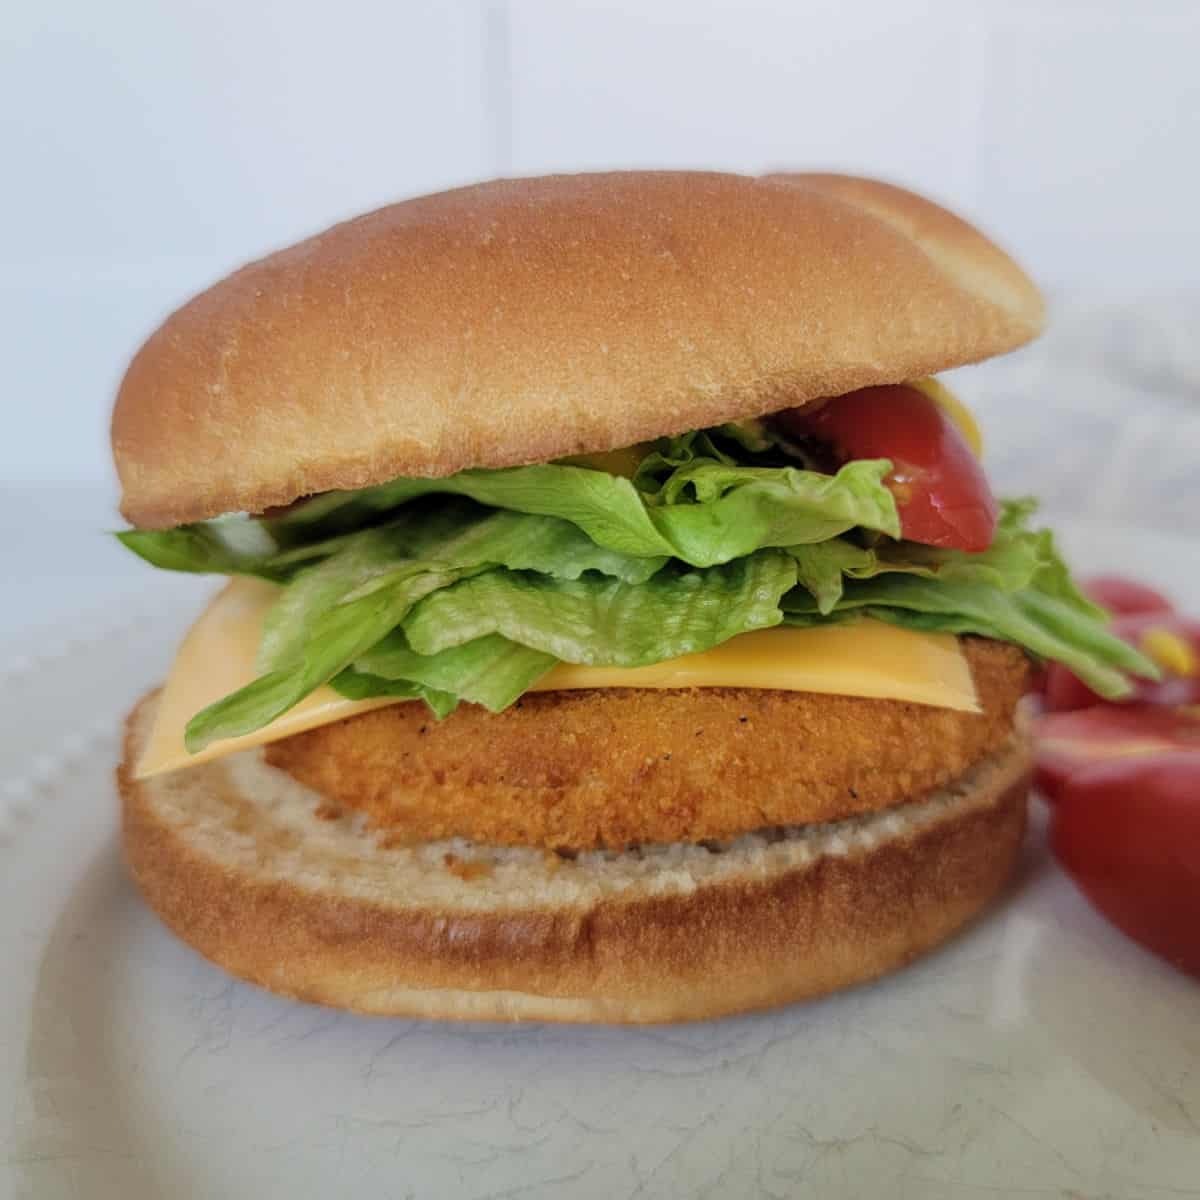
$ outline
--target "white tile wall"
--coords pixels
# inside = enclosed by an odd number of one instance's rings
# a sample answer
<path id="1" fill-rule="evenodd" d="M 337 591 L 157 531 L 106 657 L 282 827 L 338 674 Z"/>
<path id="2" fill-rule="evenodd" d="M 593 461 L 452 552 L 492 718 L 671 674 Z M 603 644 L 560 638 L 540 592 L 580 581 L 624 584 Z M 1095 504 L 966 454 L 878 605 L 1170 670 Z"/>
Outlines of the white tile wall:
<path id="1" fill-rule="evenodd" d="M 0 8 L 0 334 L 6 379 L 0 480 L 109 477 L 104 428 L 113 387 L 130 352 L 167 308 L 248 256 L 388 199 L 487 175 L 607 166 L 698 165 L 748 170 L 807 164 L 881 173 L 946 198 L 1013 246 L 1043 280 L 1057 290 L 1122 297 L 1200 289 L 1200 3 L 1190 0 L 856 0 L 724 0 L 427 0 L 421 3 L 297 0 L 43 0 Z"/>

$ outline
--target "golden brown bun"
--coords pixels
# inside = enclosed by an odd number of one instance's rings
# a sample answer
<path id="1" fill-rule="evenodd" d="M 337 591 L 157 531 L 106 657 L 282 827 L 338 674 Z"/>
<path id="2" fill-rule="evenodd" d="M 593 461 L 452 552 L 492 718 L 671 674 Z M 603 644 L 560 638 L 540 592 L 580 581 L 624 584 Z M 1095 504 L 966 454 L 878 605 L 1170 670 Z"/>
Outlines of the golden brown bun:
<path id="1" fill-rule="evenodd" d="M 266 759 L 336 805 L 359 810 L 396 845 L 458 836 L 484 843 L 566 849 L 624 848 L 640 843 L 721 841 L 758 828 L 827 822 L 891 807 L 944 786 L 1013 738 L 1015 710 L 1024 690 L 1029 662 L 1019 647 L 978 637 L 963 640 L 982 713 L 961 712 L 901 701 L 747 688 L 611 689 L 532 693 L 500 714 L 467 704 L 439 723 L 420 704 L 401 704 L 355 716 L 268 745 Z"/>
<path id="2" fill-rule="evenodd" d="M 1014 263 L 972 227 L 925 199 L 882 183 L 824 175 L 755 178 L 712 173 L 630 172 L 492 182 L 395 204 L 247 266 L 175 312 L 136 355 L 119 390 L 111 432 L 126 518 L 140 527 L 164 527 L 232 511 L 256 512 L 323 490 L 362 487 L 400 475 L 443 476 L 467 467 L 501 467 L 628 445 L 640 440 L 781 409 L 816 397 L 918 377 L 1011 350 L 1035 336 L 1043 324 L 1040 294 Z"/>
<path id="3" fill-rule="evenodd" d="M 811 826 L 774 840 L 749 836 L 718 852 L 682 844 L 628 852 L 583 854 L 568 862 L 533 850 L 485 848 L 458 841 L 384 850 L 350 820 L 317 820 L 318 797 L 250 752 L 138 782 L 129 773 L 154 712 L 152 696 L 132 713 L 120 778 L 124 847 L 132 874 L 149 903 L 181 938 L 232 974 L 288 996 L 368 1013 L 460 1019 L 521 1019 L 641 1023 L 704 1019 L 803 999 L 879 976 L 938 944 L 980 911 L 1000 890 L 1017 856 L 1025 821 L 1029 748 L 1020 738 L 926 801 L 839 825 Z"/>

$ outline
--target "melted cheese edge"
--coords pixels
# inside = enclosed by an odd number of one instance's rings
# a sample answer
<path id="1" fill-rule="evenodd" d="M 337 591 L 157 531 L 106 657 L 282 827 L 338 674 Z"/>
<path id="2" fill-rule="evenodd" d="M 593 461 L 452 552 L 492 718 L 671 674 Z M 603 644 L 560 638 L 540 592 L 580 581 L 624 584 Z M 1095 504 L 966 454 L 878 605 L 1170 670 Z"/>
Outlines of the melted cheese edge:
<path id="1" fill-rule="evenodd" d="M 848 625 L 806 629 L 781 627 L 744 634 L 710 650 L 639 668 L 593 667 L 561 663 L 534 685 L 533 691 L 615 687 L 659 688 L 748 687 L 902 700 L 962 711 L 979 712 L 972 676 L 955 635 L 908 631 L 870 619 Z M 154 728 L 134 771 L 138 779 L 211 760 L 390 704 L 413 702 L 389 697 L 352 701 L 325 685 L 264 728 L 247 735 L 217 741 L 194 755 L 184 745 L 185 724 L 201 709 L 252 681 L 264 615 L 279 592 L 275 585 L 254 579 L 236 579 L 218 594 L 185 637 L 160 696 Z"/>

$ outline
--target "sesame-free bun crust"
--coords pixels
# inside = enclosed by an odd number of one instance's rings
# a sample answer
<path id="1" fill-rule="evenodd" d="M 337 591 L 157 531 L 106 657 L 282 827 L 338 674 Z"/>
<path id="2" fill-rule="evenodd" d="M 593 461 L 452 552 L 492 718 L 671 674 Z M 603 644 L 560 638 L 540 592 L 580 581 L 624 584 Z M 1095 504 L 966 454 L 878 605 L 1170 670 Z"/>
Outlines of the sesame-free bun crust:
<path id="1" fill-rule="evenodd" d="M 468 467 L 500 467 L 607 449 L 728 420 L 750 417 L 855 388 L 915 378 L 1011 350 L 1038 334 L 1042 323 L 1041 296 L 1017 266 L 979 232 L 928 200 L 883 183 L 831 175 L 744 176 L 691 172 L 629 172 L 497 181 L 406 201 L 360 217 L 243 268 L 175 312 L 137 353 L 120 387 L 111 427 L 124 516 L 140 527 L 164 527 L 234 511 L 257 512 L 320 491 L 367 486 L 400 475 L 440 477 Z"/>
<path id="2" fill-rule="evenodd" d="M 1029 748 L 1020 736 L 936 794 L 881 814 L 767 837 L 749 835 L 719 850 L 681 844 L 562 860 L 538 851 L 490 848 L 454 841 L 385 849 L 351 819 L 321 820 L 315 814 L 321 799 L 251 751 L 175 773 L 136 782 L 129 771 L 154 715 L 153 695 L 131 714 L 119 783 L 123 799 L 123 843 L 131 873 L 149 903 L 179 937 L 234 975 L 288 996 L 366 1013 L 433 1018 L 645 1023 L 704 1019 L 801 1000 L 876 977 L 931 949 L 972 918 L 1000 891 L 1016 859 L 1025 822 Z"/>

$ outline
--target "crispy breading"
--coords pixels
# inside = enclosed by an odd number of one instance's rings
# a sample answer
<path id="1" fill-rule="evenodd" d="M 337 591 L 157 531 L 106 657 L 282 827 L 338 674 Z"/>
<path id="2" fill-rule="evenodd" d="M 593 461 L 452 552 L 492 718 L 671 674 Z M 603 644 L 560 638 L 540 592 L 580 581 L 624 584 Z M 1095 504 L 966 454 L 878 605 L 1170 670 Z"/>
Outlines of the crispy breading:
<path id="1" fill-rule="evenodd" d="M 835 820 L 904 803 L 947 784 L 1010 739 L 1027 672 L 1026 657 L 1015 646 L 969 637 L 963 641 L 983 712 L 972 714 L 903 702 L 758 689 L 586 690 L 530 694 L 501 714 L 466 705 L 439 723 L 418 703 L 397 704 L 270 744 L 267 758 L 334 804 L 362 811 L 393 845 L 461 836 L 485 843 L 565 850 L 728 839 L 750 830 Z"/>

